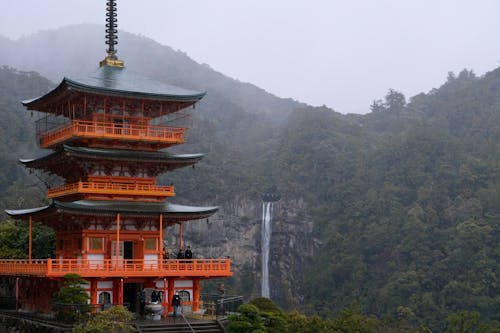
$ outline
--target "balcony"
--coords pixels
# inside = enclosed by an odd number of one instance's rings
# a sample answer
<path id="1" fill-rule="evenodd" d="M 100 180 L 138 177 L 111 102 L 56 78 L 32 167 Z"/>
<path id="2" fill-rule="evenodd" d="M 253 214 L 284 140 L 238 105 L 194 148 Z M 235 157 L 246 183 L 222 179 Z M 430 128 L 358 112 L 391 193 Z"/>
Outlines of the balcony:
<path id="1" fill-rule="evenodd" d="M 139 199 L 144 200 L 150 199 L 150 201 L 161 201 L 165 198 L 175 196 L 174 186 L 162 186 L 151 184 L 141 184 L 113 182 L 78 182 L 76 183 L 68 184 L 55 188 L 48 189 L 48 198 L 55 198 L 67 196 L 81 195 L 88 198 L 91 197 L 105 199 L 106 197 L 111 198 L 122 197 Z"/>
<path id="2" fill-rule="evenodd" d="M 74 120 L 47 132 L 39 134 L 39 142 L 41 148 L 51 148 L 68 140 L 78 138 L 83 139 L 114 140 L 134 142 L 151 143 L 156 144 L 162 147 L 166 147 L 184 142 L 184 134 L 185 128 L 181 127 L 157 126 L 138 124 L 128 124 L 108 122 Z"/>
<path id="3" fill-rule="evenodd" d="M 69 273 L 74 273 L 79 275 L 84 278 L 99 277 L 178 277 L 228 277 L 233 275 L 230 269 L 230 258 L 226 259 L 188 259 L 178 260 L 174 259 L 160 260 L 145 260 L 141 259 L 121 260 L 110 259 L 98 260 L 67 259 L 21 260 L 0 260 L 0 276 L 26 276 L 49 277 L 62 277 Z"/>

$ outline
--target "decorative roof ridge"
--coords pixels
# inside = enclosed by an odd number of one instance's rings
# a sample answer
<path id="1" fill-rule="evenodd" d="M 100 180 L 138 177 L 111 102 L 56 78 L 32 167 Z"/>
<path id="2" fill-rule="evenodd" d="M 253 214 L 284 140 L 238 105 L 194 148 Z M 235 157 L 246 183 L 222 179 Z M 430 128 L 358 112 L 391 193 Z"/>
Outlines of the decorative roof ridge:
<path id="1" fill-rule="evenodd" d="M 113 47 L 118 44 L 117 27 L 117 9 L 116 0 L 107 0 L 106 17 L 106 37 L 107 39 L 105 43 L 108 45 L 107 54 L 104 60 L 99 63 L 100 67 L 104 66 L 119 67 L 124 67 L 124 61 L 117 58 L 116 54 L 117 50 Z"/>

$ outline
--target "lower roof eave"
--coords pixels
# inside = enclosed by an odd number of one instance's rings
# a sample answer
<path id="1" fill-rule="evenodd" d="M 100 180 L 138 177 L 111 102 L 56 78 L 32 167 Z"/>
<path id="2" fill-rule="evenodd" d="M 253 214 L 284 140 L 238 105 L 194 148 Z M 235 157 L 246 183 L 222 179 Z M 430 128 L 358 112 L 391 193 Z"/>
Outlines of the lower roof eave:
<path id="1" fill-rule="evenodd" d="M 18 210 L 5 210 L 6 213 L 13 218 L 26 220 L 31 217 L 36 220 L 54 216 L 63 213 L 74 215 L 95 215 L 112 216 L 117 214 L 135 217 L 145 217 L 162 215 L 167 219 L 181 222 L 185 221 L 203 219 L 212 215 L 220 209 L 216 206 L 205 207 L 181 205 L 164 202 L 159 203 L 153 202 L 149 203 L 141 202 L 115 201 L 103 201 L 81 200 L 73 202 L 63 202 L 54 200 L 50 205 L 28 209 Z"/>

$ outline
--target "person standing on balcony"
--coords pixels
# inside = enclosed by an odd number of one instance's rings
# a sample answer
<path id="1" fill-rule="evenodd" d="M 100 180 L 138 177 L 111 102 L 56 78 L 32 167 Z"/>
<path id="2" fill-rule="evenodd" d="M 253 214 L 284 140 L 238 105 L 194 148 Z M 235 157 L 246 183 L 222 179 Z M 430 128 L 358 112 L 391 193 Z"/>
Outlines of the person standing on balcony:
<path id="1" fill-rule="evenodd" d="M 177 255 L 177 259 L 183 259 L 185 258 L 184 253 L 182 248 L 180 248 L 178 253 Z"/>
<path id="2" fill-rule="evenodd" d="M 163 248 L 163 258 L 164 260 L 169 259 L 169 252 L 167 248 Z"/>
<path id="3" fill-rule="evenodd" d="M 184 257 L 186 259 L 192 259 L 193 257 L 193 256 L 190 246 L 187 246 L 187 248 L 185 252 Z"/>
<path id="4" fill-rule="evenodd" d="M 175 292 L 174 296 L 173 296 L 171 304 L 172 304 L 173 308 L 174 308 L 173 313 L 174 318 L 176 317 L 179 310 L 179 308 L 181 304 L 181 300 L 179 295 L 178 292 Z"/>

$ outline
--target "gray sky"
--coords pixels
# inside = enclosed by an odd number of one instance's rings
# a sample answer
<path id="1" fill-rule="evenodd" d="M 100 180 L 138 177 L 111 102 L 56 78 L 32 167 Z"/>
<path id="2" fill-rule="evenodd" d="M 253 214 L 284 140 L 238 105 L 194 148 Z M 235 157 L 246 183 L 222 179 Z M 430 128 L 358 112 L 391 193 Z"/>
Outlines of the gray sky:
<path id="1" fill-rule="evenodd" d="M 444 83 L 448 70 L 457 72 L 465 68 L 474 70 L 479 76 L 497 67 L 500 59 L 500 1 L 496 0 L 234 0 L 118 0 L 118 29 L 149 37 L 161 43 L 183 51 L 195 60 L 241 81 L 250 82 L 278 96 L 289 97 L 314 105 L 326 105 L 342 113 L 367 113 L 372 100 L 383 98 L 390 87 L 402 92 L 408 97 L 427 91 Z M 105 0 L 1 0 L 0 35 L 15 39 L 39 31 L 77 23 L 91 23 L 104 24 Z"/>

